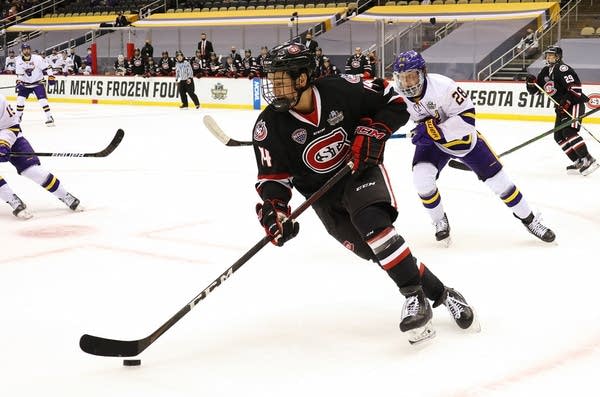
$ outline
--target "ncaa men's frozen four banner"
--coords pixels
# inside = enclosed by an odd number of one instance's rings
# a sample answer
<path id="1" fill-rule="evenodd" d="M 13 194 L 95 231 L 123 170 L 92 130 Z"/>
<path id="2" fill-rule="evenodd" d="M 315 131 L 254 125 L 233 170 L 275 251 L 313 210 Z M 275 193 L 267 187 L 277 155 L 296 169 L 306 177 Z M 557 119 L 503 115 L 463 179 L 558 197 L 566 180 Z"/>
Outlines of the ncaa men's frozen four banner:
<path id="1" fill-rule="evenodd" d="M 108 104 L 168 105 L 179 105 L 180 101 L 177 83 L 174 78 L 157 77 L 153 78 L 108 76 L 68 76 L 66 77 L 57 77 L 55 85 L 46 87 L 50 101 L 57 101 Z M 251 80 L 243 79 L 209 78 L 195 79 L 195 89 L 202 106 L 247 109 L 260 109 L 260 79 Z M 6 87 L 15 86 L 16 76 L 0 75 L 0 87 Z M 13 88 L 1 88 L 0 92 L 10 98 L 16 96 Z"/>
<path id="2" fill-rule="evenodd" d="M 175 79 L 158 77 L 153 78 L 102 76 L 70 76 L 58 77 L 56 86 L 47 87 L 49 100 L 54 101 L 117 104 L 162 105 L 172 106 L 180 103 L 178 89 Z M 504 119 L 541 120 L 554 118 L 554 105 L 548 97 L 537 94 L 532 96 L 526 92 L 524 82 L 459 82 L 458 84 L 467 92 L 474 103 L 479 117 Z M 266 104 L 261 99 L 260 80 L 216 78 L 195 79 L 196 92 L 203 107 L 214 108 L 259 109 Z M 583 86 L 583 90 L 591 98 L 587 108 L 600 107 L 600 84 L 588 84 Z M 7 75 L 0 75 L 0 87 L 9 87 L 15 85 L 15 76 Z M 13 88 L 0 88 L 0 92 L 12 99 L 15 95 Z M 588 122 L 600 123 L 600 116 L 594 115 L 588 118 Z"/>

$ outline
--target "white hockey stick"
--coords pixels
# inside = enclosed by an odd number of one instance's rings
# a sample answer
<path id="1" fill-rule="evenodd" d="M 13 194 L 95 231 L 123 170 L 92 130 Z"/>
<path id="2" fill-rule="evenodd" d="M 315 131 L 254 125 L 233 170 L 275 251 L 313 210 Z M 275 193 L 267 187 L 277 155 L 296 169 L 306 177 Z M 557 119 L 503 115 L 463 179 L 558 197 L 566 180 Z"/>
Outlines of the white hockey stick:
<path id="1" fill-rule="evenodd" d="M 227 135 L 217 123 L 210 115 L 205 115 L 203 119 L 204 124 L 209 131 L 220 141 L 227 146 L 251 146 L 253 142 L 249 141 L 239 141 L 232 138 Z"/>

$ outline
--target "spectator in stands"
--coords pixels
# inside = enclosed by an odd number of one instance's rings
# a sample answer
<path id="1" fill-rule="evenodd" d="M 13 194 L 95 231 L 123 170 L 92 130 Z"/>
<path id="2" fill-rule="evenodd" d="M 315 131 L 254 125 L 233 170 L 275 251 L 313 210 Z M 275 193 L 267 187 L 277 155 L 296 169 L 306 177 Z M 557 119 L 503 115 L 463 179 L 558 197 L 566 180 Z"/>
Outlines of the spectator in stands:
<path id="1" fill-rule="evenodd" d="M 322 50 L 319 46 L 316 50 L 315 57 L 315 61 L 316 65 L 314 75 L 315 78 L 318 78 L 323 68 L 323 59 L 324 57 L 322 53 Z"/>
<path id="2" fill-rule="evenodd" d="M 237 54 L 237 50 L 235 46 L 231 46 L 231 51 L 229 55 L 235 62 L 234 62 L 238 68 L 239 69 L 241 65 L 242 59 L 241 55 L 238 52 Z"/>
<path id="3" fill-rule="evenodd" d="M 213 46 L 212 42 L 207 40 L 207 38 L 206 33 L 202 32 L 201 35 L 201 40 L 198 44 L 198 45 L 197 49 L 200 50 L 201 54 L 205 61 L 209 61 L 210 59 L 210 54 L 214 52 Z"/>
<path id="4" fill-rule="evenodd" d="M 75 47 L 73 47 L 70 49 L 70 53 L 69 58 L 72 59 L 73 65 L 75 72 L 77 72 L 81 66 L 82 61 L 80 56 L 75 53 Z"/>
<path id="5" fill-rule="evenodd" d="M 16 60 L 15 54 L 13 50 L 9 50 L 8 56 L 5 61 L 5 65 L 3 73 L 6 74 L 15 74 L 15 70 Z"/>
<path id="6" fill-rule="evenodd" d="M 339 75 L 339 71 L 337 67 L 331 63 L 330 59 L 327 57 L 323 57 L 323 62 L 322 69 L 320 73 L 320 77 L 336 76 Z"/>
<path id="7" fill-rule="evenodd" d="M 162 76 L 174 76 L 175 64 L 174 60 L 170 57 L 169 56 L 168 51 L 163 51 L 162 56 L 158 64 L 159 64 L 159 75 Z"/>
<path id="8" fill-rule="evenodd" d="M 141 53 L 142 58 L 146 63 L 149 58 L 153 58 L 153 45 L 152 47 L 151 42 L 149 39 L 145 40 L 145 45 L 141 48 Z"/>
<path id="9" fill-rule="evenodd" d="M 143 76 L 145 73 L 145 63 L 141 55 L 141 52 L 139 48 L 134 49 L 134 54 L 129 63 L 131 71 L 131 74 L 135 76 Z"/>
<path id="10" fill-rule="evenodd" d="M 152 57 L 148 57 L 145 66 L 145 72 L 144 77 L 154 77 L 159 75 L 159 68 Z"/>
<path id="11" fill-rule="evenodd" d="M 72 58 L 68 56 L 66 51 L 64 49 L 61 53 L 62 58 L 63 72 L 62 70 L 63 75 L 71 75 L 76 74 L 77 69 L 76 71 L 74 64 L 73 58 Z"/>
<path id="12" fill-rule="evenodd" d="M 539 43 L 537 37 L 537 32 L 534 32 L 533 29 L 529 28 L 527 30 L 527 35 L 523 38 L 521 40 L 517 47 L 518 51 L 524 50 L 524 56 L 528 58 L 535 55 L 539 49 Z"/>
<path id="13" fill-rule="evenodd" d="M 192 68 L 193 73 L 194 77 L 199 78 L 204 74 L 205 66 L 205 60 L 201 54 L 201 50 L 197 49 L 195 53 L 195 56 L 191 58 L 190 59 L 189 61 Z"/>
<path id="14" fill-rule="evenodd" d="M 256 68 L 258 77 L 263 77 L 265 76 L 264 69 L 264 62 L 268 55 L 268 49 L 266 46 L 262 46 L 260 50 L 261 51 L 260 55 L 256 58 Z"/>
<path id="15" fill-rule="evenodd" d="M 311 32 L 310 31 L 306 33 L 304 42 L 303 43 L 308 49 L 308 50 L 314 54 L 315 52 L 316 54 L 316 49 L 319 47 L 317 41 L 313 40 L 313 37 Z"/>
<path id="16" fill-rule="evenodd" d="M 129 23 L 129 22 L 125 16 L 122 11 L 119 11 L 117 17 L 116 17 L 114 26 L 117 27 L 124 27 L 130 24 Z"/>
<path id="17" fill-rule="evenodd" d="M 371 66 L 371 77 L 374 78 L 377 76 L 377 72 L 379 61 L 375 50 L 372 50 L 368 52 L 368 56 L 369 62 Z"/>
<path id="18" fill-rule="evenodd" d="M 214 52 L 213 51 L 210 55 L 210 59 L 206 66 L 205 73 L 206 76 L 213 77 L 221 77 L 223 74 L 223 68 L 220 60 Z"/>
<path id="19" fill-rule="evenodd" d="M 92 58 L 92 50 L 90 46 L 89 48 L 88 46 L 87 51 L 85 58 L 82 60 L 82 64 L 84 60 L 85 61 L 87 65 L 91 66 L 92 64 L 93 59 Z"/>
<path id="20" fill-rule="evenodd" d="M 119 54 L 116 61 L 115 62 L 114 68 L 115 72 L 115 75 L 120 76 L 126 76 L 128 73 L 129 67 L 128 63 L 123 54 Z"/>
<path id="21" fill-rule="evenodd" d="M 56 62 L 61 57 L 59 54 L 57 49 L 55 48 L 53 48 L 51 54 L 47 57 L 47 61 L 50 66 L 54 69 Z"/>
<path id="22" fill-rule="evenodd" d="M 79 74 L 86 75 L 86 76 L 91 75 L 92 71 L 91 67 L 84 59 L 79 70 Z"/>
<path id="23" fill-rule="evenodd" d="M 257 70 L 256 59 L 252 55 L 250 49 L 246 49 L 244 58 L 242 59 L 241 68 L 241 73 L 243 77 L 247 77 L 250 79 L 254 78 L 257 74 Z"/>
<path id="24" fill-rule="evenodd" d="M 66 60 L 68 59 L 65 51 L 63 51 L 59 54 L 57 54 L 57 56 L 52 67 L 54 75 L 56 76 L 65 74 Z"/>
<path id="25" fill-rule="evenodd" d="M 224 73 L 225 77 L 231 78 L 235 78 L 242 77 L 242 69 L 241 62 L 237 62 L 232 56 L 228 56 L 226 60 L 225 68 L 224 69 Z"/>
<path id="26" fill-rule="evenodd" d="M 363 55 L 360 47 L 355 47 L 355 54 L 349 57 L 346 64 L 345 70 L 345 74 L 358 75 L 368 80 L 371 76 L 371 66 L 367 57 Z"/>

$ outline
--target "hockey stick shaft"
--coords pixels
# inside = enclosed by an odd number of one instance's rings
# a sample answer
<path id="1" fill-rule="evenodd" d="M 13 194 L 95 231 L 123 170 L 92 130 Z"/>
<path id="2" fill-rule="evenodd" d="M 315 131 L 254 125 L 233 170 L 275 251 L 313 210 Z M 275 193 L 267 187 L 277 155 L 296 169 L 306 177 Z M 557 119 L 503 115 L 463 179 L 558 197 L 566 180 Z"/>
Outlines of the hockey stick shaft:
<path id="1" fill-rule="evenodd" d="M 34 156 L 57 157 L 105 157 L 111 154 L 121 142 L 124 136 L 124 132 L 122 129 L 118 129 L 115 135 L 107 147 L 102 150 L 98 152 L 91 153 L 69 152 L 11 152 L 9 155 L 12 157 L 25 157 Z"/>
<path id="2" fill-rule="evenodd" d="M 8 86 L 0 87 L 0 89 L 12 89 L 16 87 L 16 85 L 11 85 L 13 86 Z"/>
<path id="3" fill-rule="evenodd" d="M 130 357 L 138 355 L 142 352 L 182 318 L 202 300 L 219 286 L 232 275 L 257 253 L 270 242 L 270 237 L 265 236 L 258 242 L 232 265 L 161 326 L 146 338 L 137 340 L 127 341 L 110 339 L 84 334 L 80 340 L 80 348 L 87 353 L 100 356 L 123 357 Z M 289 217 L 291 219 L 295 219 L 331 189 L 337 183 L 352 170 L 353 163 L 349 162 L 326 182 L 297 208 L 293 211 Z"/>
<path id="4" fill-rule="evenodd" d="M 526 141 L 498 155 L 499 158 L 509 154 L 522 148 L 544 137 L 562 129 L 573 123 L 573 121 L 580 120 L 593 114 L 600 110 L 600 108 L 596 108 L 591 110 L 584 114 L 580 116 L 573 118 L 573 120 L 567 121 L 549 130 Z M 457 160 L 451 159 L 448 164 L 452 168 L 468 171 L 471 169 L 467 165 Z"/>
<path id="5" fill-rule="evenodd" d="M 549 98 L 563 113 L 571 118 L 573 122 L 577 122 L 577 121 L 572 114 L 571 114 L 561 106 L 559 102 L 557 101 L 540 86 L 536 83 L 534 83 L 535 87 L 545 96 Z M 581 123 L 580 122 L 580 127 L 586 131 L 593 139 L 599 143 L 600 143 L 600 141 Z"/>

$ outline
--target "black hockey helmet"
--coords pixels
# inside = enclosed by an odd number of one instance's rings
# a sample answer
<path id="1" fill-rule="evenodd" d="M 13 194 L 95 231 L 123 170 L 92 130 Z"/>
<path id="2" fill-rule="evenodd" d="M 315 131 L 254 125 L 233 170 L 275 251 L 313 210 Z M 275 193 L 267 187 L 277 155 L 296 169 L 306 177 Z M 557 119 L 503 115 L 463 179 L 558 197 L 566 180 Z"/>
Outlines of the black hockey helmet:
<path id="1" fill-rule="evenodd" d="M 266 102 L 272 105 L 278 111 L 286 111 L 293 107 L 298 101 L 303 91 L 307 89 L 312 85 L 314 72 L 316 68 L 315 58 L 305 45 L 298 43 L 287 43 L 273 48 L 267 55 L 263 65 L 264 69 L 267 76 L 261 80 L 262 95 Z M 294 83 L 293 89 L 296 93 L 293 98 L 288 95 L 276 95 L 272 79 L 275 72 L 283 72 L 287 74 Z M 298 86 L 296 81 L 303 73 L 307 75 L 307 80 L 306 84 L 302 86 Z M 276 85 L 280 88 L 284 83 L 279 81 Z"/>
<path id="2" fill-rule="evenodd" d="M 563 52 L 561 47 L 553 45 L 550 45 L 544 52 L 544 58 L 545 58 L 547 54 L 553 54 L 556 56 L 557 60 L 557 61 L 561 61 L 563 58 Z"/>

